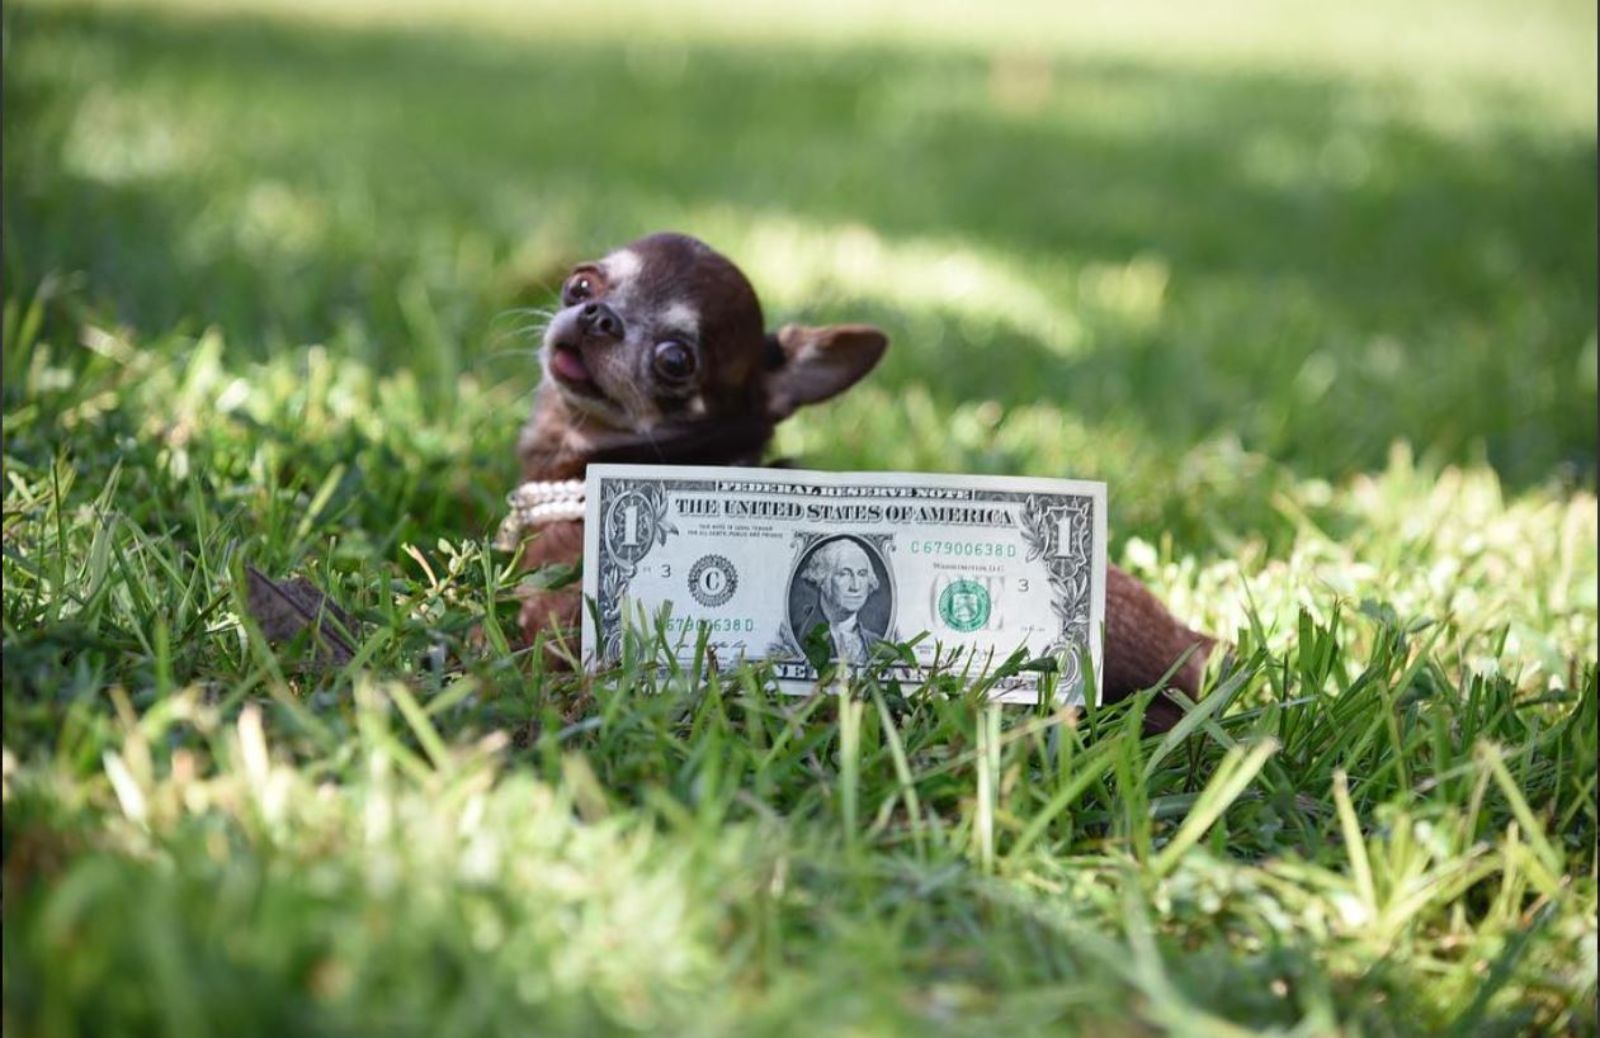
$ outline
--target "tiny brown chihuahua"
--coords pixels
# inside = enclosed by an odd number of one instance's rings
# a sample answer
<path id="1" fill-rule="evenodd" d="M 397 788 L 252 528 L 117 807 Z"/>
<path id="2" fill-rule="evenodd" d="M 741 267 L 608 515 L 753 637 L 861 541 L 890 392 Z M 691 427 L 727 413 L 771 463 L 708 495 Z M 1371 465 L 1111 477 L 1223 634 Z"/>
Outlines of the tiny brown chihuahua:
<path id="1" fill-rule="evenodd" d="M 536 533 L 524 552 L 527 565 L 577 564 L 582 555 L 583 523 L 574 499 L 588 464 L 608 462 L 709 465 L 758 465 L 777 424 L 802 406 L 826 400 L 856 383 L 876 365 L 889 345 L 884 333 L 867 325 L 786 326 L 769 335 L 755 291 L 737 266 L 698 240 L 681 234 L 657 233 L 573 270 L 561 289 L 561 306 L 544 335 L 542 358 L 545 376 L 518 445 L 523 474 L 543 502 L 530 508 Z M 1109 703 L 1156 684 L 1181 660 L 1169 683 L 1192 698 L 1198 694 L 1204 663 L 1215 641 L 1182 625 L 1137 581 L 1113 565 L 1107 574 L 1103 693 Z M 522 604 L 521 624 L 530 644 L 539 631 L 577 627 L 583 602 L 578 587 L 529 593 Z M 1146 712 L 1148 726 L 1168 729 L 1182 714 L 1176 705 L 1158 696 Z"/>

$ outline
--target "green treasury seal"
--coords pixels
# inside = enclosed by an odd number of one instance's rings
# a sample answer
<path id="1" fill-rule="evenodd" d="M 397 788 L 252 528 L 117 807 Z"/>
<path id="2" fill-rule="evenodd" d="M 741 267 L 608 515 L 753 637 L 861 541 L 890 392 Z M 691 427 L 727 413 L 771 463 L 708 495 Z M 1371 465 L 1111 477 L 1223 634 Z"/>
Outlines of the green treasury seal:
<path id="1" fill-rule="evenodd" d="M 939 598 L 938 609 L 940 617 L 948 627 L 960 632 L 971 632 L 979 629 L 987 623 L 990 615 L 990 598 L 987 589 L 979 583 L 965 579 L 959 579 L 947 586 Z"/>

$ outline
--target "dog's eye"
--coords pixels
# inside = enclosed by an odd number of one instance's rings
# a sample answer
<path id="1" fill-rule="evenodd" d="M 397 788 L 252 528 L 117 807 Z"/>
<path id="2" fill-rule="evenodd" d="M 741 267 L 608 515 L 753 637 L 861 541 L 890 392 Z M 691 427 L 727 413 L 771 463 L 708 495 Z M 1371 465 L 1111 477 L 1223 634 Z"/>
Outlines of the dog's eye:
<path id="1" fill-rule="evenodd" d="M 696 371 L 697 361 L 694 351 L 685 343 L 675 340 L 667 340 L 657 344 L 654 353 L 654 368 L 659 375 L 668 380 L 681 382 L 691 377 Z"/>
<path id="2" fill-rule="evenodd" d="M 578 275 L 568 280 L 563 293 L 563 303 L 569 306 L 592 297 L 594 288 L 591 278 L 586 275 Z"/>

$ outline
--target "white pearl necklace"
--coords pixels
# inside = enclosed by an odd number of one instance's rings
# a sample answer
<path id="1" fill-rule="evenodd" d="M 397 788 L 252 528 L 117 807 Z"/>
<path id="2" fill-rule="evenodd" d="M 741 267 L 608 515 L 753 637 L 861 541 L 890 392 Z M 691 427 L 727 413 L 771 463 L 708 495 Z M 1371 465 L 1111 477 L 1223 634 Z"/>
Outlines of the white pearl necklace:
<path id="1" fill-rule="evenodd" d="M 562 481 L 530 481 L 519 486 L 507 496 L 507 503 L 511 511 L 502 523 L 495 539 L 495 546 L 507 550 L 516 548 L 526 530 L 557 522 L 583 519 L 585 514 L 585 484 L 582 479 Z"/>

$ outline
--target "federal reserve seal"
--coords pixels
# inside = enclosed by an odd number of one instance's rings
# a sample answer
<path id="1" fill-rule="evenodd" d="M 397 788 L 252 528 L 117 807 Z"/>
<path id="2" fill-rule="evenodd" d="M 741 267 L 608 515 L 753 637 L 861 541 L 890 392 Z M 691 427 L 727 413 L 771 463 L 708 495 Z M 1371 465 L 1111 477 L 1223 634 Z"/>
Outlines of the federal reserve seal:
<path id="1" fill-rule="evenodd" d="M 719 555 L 704 555 L 693 564 L 688 575 L 689 590 L 696 601 L 704 607 L 718 607 L 728 602 L 736 591 L 738 582 L 737 571 L 729 560 Z"/>
<path id="2" fill-rule="evenodd" d="M 938 601 L 939 616 L 948 627 L 963 633 L 975 631 L 983 627 L 988 621 L 991 610 L 990 598 L 987 588 L 973 580 L 961 579 L 953 582 L 945 588 Z"/>

